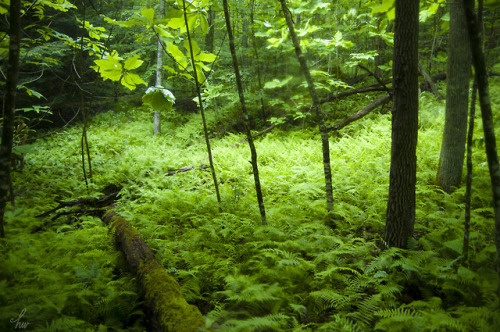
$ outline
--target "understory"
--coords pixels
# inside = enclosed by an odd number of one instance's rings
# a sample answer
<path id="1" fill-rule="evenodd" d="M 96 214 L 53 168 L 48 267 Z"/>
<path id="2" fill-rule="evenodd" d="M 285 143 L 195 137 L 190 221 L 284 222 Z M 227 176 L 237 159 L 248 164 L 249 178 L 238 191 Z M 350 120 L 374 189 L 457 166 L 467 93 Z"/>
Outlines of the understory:
<path id="1" fill-rule="evenodd" d="M 82 177 L 80 144 L 81 128 L 77 126 L 58 131 L 37 141 L 26 155 L 24 171 L 12 174 L 16 206 L 9 205 L 6 215 L 6 238 L 1 240 L 0 301 L 0 331 L 13 330 L 18 322 L 29 323 L 26 330 L 71 331 L 144 331 L 149 322 L 143 307 L 144 297 L 120 253 L 115 250 L 112 235 L 99 218 L 69 214 L 56 219 L 34 217 L 55 207 L 57 202 L 99 195 L 103 188 L 111 184 L 123 186 L 115 209 L 139 231 L 162 265 L 181 285 L 186 300 L 199 308 L 205 318 L 207 330 L 236 331 L 496 331 L 500 323 L 496 285 L 494 230 L 488 169 L 484 149 L 481 121 L 477 118 L 473 157 L 474 169 L 470 261 L 465 265 L 461 264 L 465 191 L 463 186 L 449 196 L 434 185 L 444 121 L 444 103 L 423 92 L 421 96 L 418 153 L 416 224 L 410 250 L 387 249 L 382 238 L 384 228 L 389 176 L 391 123 L 389 114 L 372 114 L 330 136 L 336 228 L 327 223 L 321 144 L 317 129 L 298 126 L 284 130 L 276 129 L 256 141 L 262 187 L 269 226 L 261 226 L 253 181 L 249 150 L 245 144 L 234 146 L 244 135 L 230 134 L 212 140 L 214 160 L 222 197 L 220 213 L 209 170 L 203 167 L 172 175 L 169 170 L 208 164 L 199 114 L 191 114 L 184 125 L 168 126 L 161 136 L 152 137 L 152 115 L 146 111 L 130 109 L 99 114 L 92 119 L 88 133 L 93 167 L 93 178 L 88 191 Z M 216 128 L 215 118 L 209 117 L 209 128 Z M 492 97 L 496 113 L 500 101 Z"/>

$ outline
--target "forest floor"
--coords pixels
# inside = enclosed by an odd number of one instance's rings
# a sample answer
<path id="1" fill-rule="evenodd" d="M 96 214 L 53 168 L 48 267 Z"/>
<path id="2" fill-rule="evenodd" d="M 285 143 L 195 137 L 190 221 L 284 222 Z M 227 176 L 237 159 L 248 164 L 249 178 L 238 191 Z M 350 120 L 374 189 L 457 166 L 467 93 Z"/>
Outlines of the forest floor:
<path id="1" fill-rule="evenodd" d="M 152 137 L 152 116 L 149 112 L 130 109 L 99 114 L 92 119 L 88 133 L 94 178 L 86 189 L 81 170 L 81 128 L 77 126 L 58 131 L 46 138 L 37 140 L 31 152 L 26 154 L 24 171 L 12 174 L 17 205 L 9 206 L 6 216 L 6 238 L 0 241 L 0 331 L 9 331 L 26 323 L 26 330 L 69 331 L 143 331 L 148 321 L 143 309 L 143 295 L 120 253 L 115 250 L 113 236 L 98 217 L 70 215 L 53 220 L 36 216 L 57 206 L 58 202 L 99 195 L 103 188 L 111 184 L 123 186 L 115 209 L 140 232 L 163 266 L 181 284 L 185 298 L 198 307 L 205 317 L 207 330 L 228 331 L 495 331 L 500 324 L 496 286 L 494 231 L 491 193 L 480 118 L 476 119 L 473 159 L 474 167 L 470 260 L 466 265 L 461 264 L 465 187 L 459 188 L 449 196 L 434 185 L 444 121 L 444 103 L 423 92 L 420 102 L 415 238 L 410 242 L 411 250 L 386 249 L 382 238 L 384 226 L 390 163 L 390 114 L 372 114 L 339 131 L 331 140 L 331 151 L 336 227 L 327 223 L 320 139 L 316 128 L 276 129 L 256 141 L 262 186 L 269 226 L 262 226 L 254 188 L 248 146 L 233 147 L 244 135 L 229 134 L 211 141 L 222 200 L 220 213 L 208 169 L 197 169 L 172 175 L 169 170 L 207 164 L 200 115 L 192 114 L 186 124 L 166 127 L 162 136 Z M 500 85 L 497 81 L 491 92 L 495 115 L 500 112 Z M 214 127 L 215 120 L 209 115 L 209 127 Z"/>

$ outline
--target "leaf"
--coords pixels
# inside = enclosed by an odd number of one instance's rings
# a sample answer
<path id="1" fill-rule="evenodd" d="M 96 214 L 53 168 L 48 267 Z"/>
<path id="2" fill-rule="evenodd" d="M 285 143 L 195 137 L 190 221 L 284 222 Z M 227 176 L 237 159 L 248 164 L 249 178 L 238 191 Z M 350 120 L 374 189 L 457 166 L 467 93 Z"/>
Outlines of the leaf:
<path id="1" fill-rule="evenodd" d="M 384 0 L 384 1 L 380 6 L 373 8 L 371 13 L 373 14 L 378 13 L 382 13 L 390 11 L 393 7 L 394 9 L 395 1 L 396 0 Z"/>
<path id="2" fill-rule="evenodd" d="M 174 17 L 168 22 L 167 27 L 174 29 L 184 28 L 185 26 L 185 22 L 183 17 Z"/>
<path id="3" fill-rule="evenodd" d="M 201 27 L 203 34 L 207 34 L 209 29 L 209 24 L 207 19 L 205 15 L 200 15 L 200 19 Z"/>
<path id="4" fill-rule="evenodd" d="M 155 32 L 159 35 L 163 37 L 170 38 L 175 38 L 170 33 L 161 27 L 156 25 L 154 27 Z"/>
<path id="5" fill-rule="evenodd" d="M 104 79 L 109 79 L 113 81 L 117 81 L 120 80 L 122 72 L 122 66 L 117 60 L 117 59 L 111 57 L 111 58 L 95 60 L 93 61 L 97 64 L 99 72 Z"/>
<path id="6" fill-rule="evenodd" d="M 187 62 L 186 57 L 182 51 L 175 44 L 171 42 L 167 42 L 167 52 L 170 53 L 175 60 L 182 69 L 185 69 L 187 66 Z"/>
<path id="7" fill-rule="evenodd" d="M 200 53 L 200 48 L 196 42 L 197 41 L 192 40 L 191 43 L 193 51 L 193 55 L 198 55 L 196 54 Z M 183 44 L 186 49 L 187 50 L 189 51 L 190 50 L 189 41 L 187 40 L 185 40 Z"/>
<path id="8" fill-rule="evenodd" d="M 154 9 L 150 8 L 147 8 L 141 11 L 141 15 L 149 21 L 152 22 L 154 21 L 154 15 L 155 13 Z"/>
<path id="9" fill-rule="evenodd" d="M 139 75 L 132 73 L 126 72 L 128 73 L 123 74 L 123 76 L 120 83 L 131 90 L 134 90 L 138 84 L 143 84 L 147 86 L 147 84 Z"/>
<path id="10" fill-rule="evenodd" d="M 137 68 L 141 66 L 143 62 L 143 61 L 139 59 L 139 55 L 136 55 L 132 57 L 127 59 L 124 64 L 124 69 L 128 70 L 132 70 Z"/>
<path id="11" fill-rule="evenodd" d="M 168 90 L 161 87 L 150 87 L 146 90 L 146 94 L 142 97 L 143 103 L 151 107 L 156 110 L 167 111 L 171 110 L 173 104 L 175 100 L 174 95 Z"/>
<path id="12" fill-rule="evenodd" d="M 271 81 L 265 83 L 264 88 L 265 89 L 269 89 L 280 88 L 286 85 L 286 84 L 294 77 L 290 76 L 285 79 L 281 81 L 277 79 L 275 79 Z"/>
<path id="13" fill-rule="evenodd" d="M 215 61 L 217 56 L 211 53 L 207 53 L 203 52 L 195 56 L 195 60 L 200 61 L 211 63 Z"/>

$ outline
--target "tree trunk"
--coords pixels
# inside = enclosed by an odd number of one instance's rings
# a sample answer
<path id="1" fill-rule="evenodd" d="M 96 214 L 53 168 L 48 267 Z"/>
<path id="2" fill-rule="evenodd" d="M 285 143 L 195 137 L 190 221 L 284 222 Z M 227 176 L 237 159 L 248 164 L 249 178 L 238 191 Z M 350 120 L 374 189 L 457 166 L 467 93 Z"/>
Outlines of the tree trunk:
<path id="1" fill-rule="evenodd" d="M 467 28 L 463 11 L 463 5 L 462 0 L 453 0 L 450 5 L 450 33 L 448 45 L 447 82 L 446 100 L 445 123 L 443 137 L 436 182 L 445 192 L 450 193 L 460 185 L 462 173 L 465 149 L 467 130 L 467 119 L 469 86 L 471 61 L 470 56 L 470 48 L 468 44 Z"/>
<path id="2" fill-rule="evenodd" d="M 163 50 L 160 37 L 158 34 L 157 49 L 157 53 L 156 76 L 156 87 L 162 86 L 162 77 L 163 55 Z M 154 136 L 161 134 L 161 112 L 154 110 Z M 162 19 L 164 15 L 164 0 L 160 0 L 159 7 L 159 12 Z"/>
<path id="3" fill-rule="evenodd" d="M 470 45 L 475 72 L 475 78 L 477 81 L 482 117 L 485 145 L 490 175 L 493 194 L 493 201 L 495 220 L 495 241 L 497 253 L 497 262 L 498 282 L 497 295 L 500 300 L 500 171 L 497 152 L 494 125 L 490 100 L 486 65 L 481 45 L 481 39 L 478 26 L 474 12 L 475 1 L 470 0 L 463 0 L 469 36 Z"/>
<path id="4" fill-rule="evenodd" d="M 257 154 L 250 128 L 250 121 L 246 106 L 240 73 L 239 70 L 234 41 L 234 37 L 232 32 L 227 0 L 223 0 L 224 13 L 229 41 L 231 56 L 236 79 L 240 103 L 243 115 L 245 118 L 245 122 L 246 134 L 251 154 L 251 160 L 258 203 L 261 216 L 262 225 L 267 225 L 266 213 L 263 198 L 260 181 L 257 159 Z"/>
<path id="5" fill-rule="evenodd" d="M 469 125 L 468 130 L 466 163 L 467 167 L 466 182 L 465 209 L 464 224 L 464 235 L 462 253 L 463 258 L 462 259 L 463 265 L 468 263 L 469 250 L 470 230 L 471 204 L 472 194 L 472 178 L 473 172 L 472 153 L 475 113 L 475 109 L 477 93 L 477 80 L 474 79 L 472 88 L 472 92 L 470 104 Z M 482 22 L 483 0 L 478 0 L 478 25 L 480 29 L 480 33 L 482 34 Z"/>
<path id="6" fill-rule="evenodd" d="M 214 185 L 217 200 L 219 207 L 219 211 L 222 211 L 221 206 L 221 199 L 216 173 L 215 171 L 212 153 L 205 115 L 201 93 L 200 84 L 204 82 L 198 82 L 197 68 L 194 57 L 192 44 L 188 21 L 185 0 L 183 0 L 183 8 L 185 24 L 186 28 L 186 32 L 189 45 L 189 50 L 193 71 L 193 75 L 195 82 L 199 104 L 203 124 L 205 141 L 208 155 L 210 168 Z"/>
<path id="7" fill-rule="evenodd" d="M 286 5 L 285 0 L 280 0 L 282 8 L 289 30 L 300 66 L 307 82 L 313 105 L 312 106 L 318 125 L 321 136 L 322 142 L 323 164 L 325 180 L 325 191 L 327 203 L 327 209 L 329 213 L 333 212 L 333 197 L 332 180 L 330 160 L 329 142 L 327 129 L 324 120 L 320 107 L 320 101 L 316 92 L 312 78 L 304 56 L 300 47 L 300 43 L 297 34 L 296 34 L 290 12 Z"/>
<path id="8" fill-rule="evenodd" d="M 151 331 L 158 331 L 187 332 L 196 331 L 204 326 L 204 320 L 198 309 L 194 306 L 188 304 L 182 295 L 181 289 L 177 281 L 168 274 L 165 269 L 156 259 L 153 253 L 137 230 L 132 227 L 128 222 L 116 213 L 112 211 L 104 215 L 102 218 L 105 223 L 111 225 L 114 230 L 118 244 L 133 272 L 137 275 L 145 293 L 145 303 L 153 318 L 152 322 Z"/>
<path id="9" fill-rule="evenodd" d="M 210 6 L 208 12 L 208 16 L 209 30 L 205 38 L 205 42 L 207 50 L 209 53 L 213 53 L 214 49 L 214 45 L 215 27 L 215 20 L 216 14 L 212 7 L 213 6 Z"/>
<path id="10" fill-rule="evenodd" d="M 9 38 L 9 56 L 7 66 L 7 70 L 6 93 L 4 102 L 4 106 L 2 138 L 0 149 L 0 237 L 5 237 L 4 222 L 4 214 L 9 194 L 11 158 L 13 143 L 14 123 L 16 99 L 17 86 L 19 71 L 20 37 L 21 24 L 20 23 L 20 16 L 21 4 L 20 0 L 11 0 L 9 12 L 10 17 Z"/>
<path id="11" fill-rule="evenodd" d="M 385 232 L 385 240 L 389 246 L 404 248 L 407 247 L 408 240 L 413 234 L 415 215 L 416 154 L 416 150 L 418 135 L 418 34 L 419 0 L 396 0 L 396 10 L 394 44 L 393 77 L 393 87 L 394 91 L 392 115 L 392 133 L 390 179 Z"/>

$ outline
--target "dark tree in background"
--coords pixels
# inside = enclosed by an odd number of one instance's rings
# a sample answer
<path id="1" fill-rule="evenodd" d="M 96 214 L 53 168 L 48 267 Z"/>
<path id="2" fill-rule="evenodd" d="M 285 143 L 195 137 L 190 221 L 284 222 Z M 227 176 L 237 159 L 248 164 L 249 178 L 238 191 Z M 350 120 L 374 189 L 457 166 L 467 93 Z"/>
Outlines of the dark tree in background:
<path id="1" fill-rule="evenodd" d="M 20 0 L 11 0 L 10 4 L 9 51 L 9 57 L 7 67 L 7 71 L 6 92 L 4 104 L 2 142 L 0 148 L 0 237 L 5 237 L 4 222 L 4 216 L 6 204 L 9 196 L 10 180 L 10 161 L 12 152 L 13 142 L 14 123 L 17 86 L 19 70 L 20 40 L 20 13 L 21 5 Z"/>
<path id="2" fill-rule="evenodd" d="M 416 156 L 416 150 L 418 134 L 418 38 L 419 0 L 396 0 L 395 5 L 396 11 L 394 41 L 393 74 L 393 88 L 392 131 L 390 180 L 385 231 L 385 240 L 389 246 L 405 248 L 408 243 L 408 238 L 412 236 L 414 227 L 415 215 Z"/>
<path id="3" fill-rule="evenodd" d="M 500 300 L 500 170 L 497 151 L 494 124 L 489 92 L 488 79 L 485 60 L 481 45 L 481 41 L 480 30 L 477 23 L 477 18 L 474 12 L 475 5 L 475 1 L 469 0 L 463 0 L 467 25 L 469 33 L 469 37 L 470 45 L 475 72 L 475 78 L 477 82 L 482 117 L 485 145 L 493 194 L 493 204 L 494 208 L 496 236 L 495 240 L 497 255 L 497 261 L 498 283 L 497 294 Z"/>
<path id="4" fill-rule="evenodd" d="M 467 42 L 468 38 L 467 28 L 463 11 L 463 4 L 462 0 L 455 0 L 450 3 L 450 30 L 448 46 L 447 78 L 445 123 L 443 137 L 436 182 L 446 193 L 451 193 L 455 187 L 460 185 L 463 166 L 467 128 L 467 122 L 468 100 L 471 62 L 470 55 L 470 48 Z"/>

